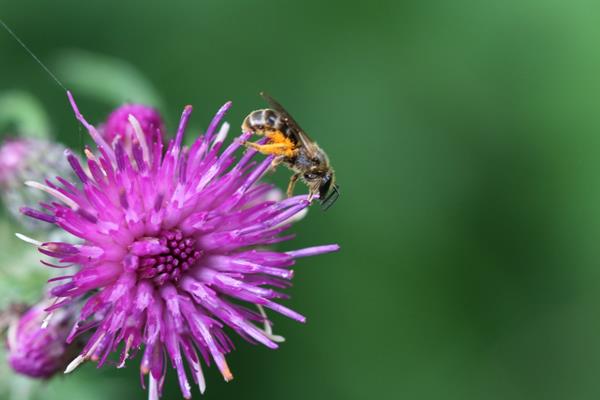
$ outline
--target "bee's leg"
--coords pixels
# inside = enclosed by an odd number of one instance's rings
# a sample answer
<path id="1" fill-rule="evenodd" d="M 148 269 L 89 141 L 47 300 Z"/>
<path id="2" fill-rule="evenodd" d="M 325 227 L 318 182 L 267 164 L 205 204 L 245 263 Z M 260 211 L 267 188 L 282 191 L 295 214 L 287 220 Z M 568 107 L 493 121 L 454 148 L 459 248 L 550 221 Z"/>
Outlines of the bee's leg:
<path id="1" fill-rule="evenodd" d="M 245 141 L 241 144 L 244 146 L 248 148 L 251 148 L 259 151 L 261 145 L 260 144 L 248 141 Z"/>
<path id="2" fill-rule="evenodd" d="M 287 190 L 287 198 L 292 197 L 294 188 L 296 183 L 300 176 L 300 173 L 295 173 L 297 174 L 292 175 L 289 182 Z"/>
<path id="3" fill-rule="evenodd" d="M 290 156 L 294 154 L 294 150 L 289 144 L 285 143 L 260 144 L 252 142 L 244 142 L 243 145 L 250 148 L 254 149 L 263 154 L 268 155 L 286 156 Z"/>
<path id="4" fill-rule="evenodd" d="M 270 165 L 269 172 L 274 172 L 278 166 L 282 163 L 285 157 L 283 156 L 279 156 L 275 158 L 274 158 Z"/>

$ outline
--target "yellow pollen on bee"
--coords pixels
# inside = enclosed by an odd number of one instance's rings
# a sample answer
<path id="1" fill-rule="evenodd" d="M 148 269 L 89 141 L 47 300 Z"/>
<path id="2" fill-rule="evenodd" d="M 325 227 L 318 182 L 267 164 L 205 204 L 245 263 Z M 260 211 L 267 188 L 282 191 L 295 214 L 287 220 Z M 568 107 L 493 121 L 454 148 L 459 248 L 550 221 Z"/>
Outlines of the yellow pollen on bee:
<path id="1" fill-rule="evenodd" d="M 295 143 L 282 132 L 278 130 L 268 130 L 263 133 L 269 140 L 266 144 L 246 143 L 246 146 L 253 148 L 262 153 L 268 155 L 291 157 L 295 156 L 297 151 L 297 147 Z"/>
<path id="2" fill-rule="evenodd" d="M 294 142 L 282 132 L 279 130 L 272 131 L 268 131 L 264 134 L 269 140 L 269 144 L 276 145 L 278 147 L 273 147 L 273 151 L 271 154 L 279 155 L 283 155 L 287 157 L 291 157 L 295 155 L 296 151 L 296 146 Z"/>

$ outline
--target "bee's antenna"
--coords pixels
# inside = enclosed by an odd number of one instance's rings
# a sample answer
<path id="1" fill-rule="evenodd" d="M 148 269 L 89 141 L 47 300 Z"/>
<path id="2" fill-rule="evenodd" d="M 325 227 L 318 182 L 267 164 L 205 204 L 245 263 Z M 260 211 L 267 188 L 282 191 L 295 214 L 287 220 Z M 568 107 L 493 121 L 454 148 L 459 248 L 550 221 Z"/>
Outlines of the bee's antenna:
<path id="1" fill-rule="evenodd" d="M 322 201 L 321 206 L 323 211 L 327 211 L 337 200 L 338 199 L 340 194 L 339 190 L 339 186 L 336 184 L 334 184 L 331 193 Z"/>
<path id="2" fill-rule="evenodd" d="M 29 48 L 16 34 L 1 18 L 0 23 L 9 34 L 21 45 L 38 64 L 47 72 L 50 76 L 63 90 L 67 91 L 67 89 L 61 82 L 50 70 Z"/>

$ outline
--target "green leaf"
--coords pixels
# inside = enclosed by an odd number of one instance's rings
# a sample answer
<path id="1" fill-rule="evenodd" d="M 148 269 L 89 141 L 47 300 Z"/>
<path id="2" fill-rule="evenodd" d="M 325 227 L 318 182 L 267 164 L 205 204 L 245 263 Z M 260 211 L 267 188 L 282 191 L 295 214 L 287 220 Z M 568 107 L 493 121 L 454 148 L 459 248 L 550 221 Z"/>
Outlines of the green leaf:
<path id="1" fill-rule="evenodd" d="M 4 131 L 13 125 L 15 130 L 14 134 L 17 135 L 44 138 L 51 138 L 50 125 L 48 116 L 42 104 L 32 95 L 23 91 L 16 90 L 12 91 L 7 91 L 0 93 L 0 130 Z"/>
<path id="2" fill-rule="evenodd" d="M 117 107 L 126 102 L 135 102 L 147 104 L 162 109 L 163 101 L 152 83 L 133 65 L 121 59 L 80 50 L 62 51 L 56 58 L 55 69 L 68 87 L 77 92 L 78 96 L 82 94 Z"/>

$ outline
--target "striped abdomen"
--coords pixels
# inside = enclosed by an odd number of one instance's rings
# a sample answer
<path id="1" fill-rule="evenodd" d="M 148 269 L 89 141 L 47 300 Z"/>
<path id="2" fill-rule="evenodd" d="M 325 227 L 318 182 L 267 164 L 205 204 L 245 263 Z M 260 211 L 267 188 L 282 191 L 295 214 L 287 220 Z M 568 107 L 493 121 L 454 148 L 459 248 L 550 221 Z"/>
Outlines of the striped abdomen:
<path id="1" fill-rule="evenodd" d="M 263 135 L 267 132 L 276 131 L 280 131 L 287 137 L 295 140 L 296 137 L 293 133 L 292 128 L 288 125 L 283 117 L 277 111 L 270 109 L 255 110 L 245 118 L 242 125 L 242 130 L 245 132 L 251 131 L 258 134 Z"/>

